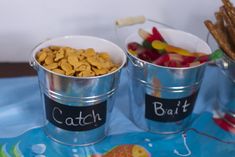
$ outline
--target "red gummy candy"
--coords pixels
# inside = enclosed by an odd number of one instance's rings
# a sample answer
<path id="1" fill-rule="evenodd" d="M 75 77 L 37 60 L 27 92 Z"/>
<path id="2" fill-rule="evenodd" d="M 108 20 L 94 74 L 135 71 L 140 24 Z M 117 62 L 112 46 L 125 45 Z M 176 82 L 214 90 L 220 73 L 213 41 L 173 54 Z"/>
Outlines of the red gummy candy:
<path id="1" fill-rule="evenodd" d="M 164 42 L 166 41 L 164 39 L 156 27 L 153 27 L 152 29 L 152 33 L 146 40 L 151 43 L 152 41 L 157 40 Z"/>
<path id="2" fill-rule="evenodd" d="M 209 56 L 207 55 L 203 55 L 205 56 L 200 56 L 198 59 L 198 60 L 200 63 L 204 63 L 208 61 L 209 61 Z"/>
<path id="3" fill-rule="evenodd" d="M 168 54 L 163 54 L 165 55 L 161 55 L 160 57 L 153 61 L 154 64 L 159 65 L 164 65 L 164 63 L 169 61 L 170 58 Z"/>
<path id="4" fill-rule="evenodd" d="M 170 67 L 181 67 L 181 65 L 179 61 L 174 61 L 172 60 L 167 62 L 163 65 L 165 66 Z"/>
<path id="5" fill-rule="evenodd" d="M 143 60 L 152 62 L 153 61 L 157 59 L 160 55 L 158 52 L 159 51 L 147 49 L 145 49 L 140 53 L 139 52 L 138 57 Z"/>
<path id="6" fill-rule="evenodd" d="M 194 62 L 197 58 L 198 57 L 192 56 L 183 56 L 183 59 L 182 64 L 185 65 L 189 63 L 190 63 Z"/>
<path id="7" fill-rule="evenodd" d="M 147 55 L 149 54 L 147 54 L 143 52 L 143 53 L 138 54 L 137 56 L 138 58 L 143 60 L 146 61 L 150 61 L 150 57 Z"/>
<path id="8" fill-rule="evenodd" d="M 183 60 L 183 56 L 178 54 L 173 54 L 175 53 L 171 54 L 167 54 L 169 55 L 169 60 L 172 61 L 177 61 L 182 62 Z"/>
<path id="9" fill-rule="evenodd" d="M 156 27 L 153 27 L 152 30 L 153 35 L 155 38 L 156 39 L 161 40 L 159 41 L 165 42 L 164 38 L 162 36 Z"/>
<path id="10" fill-rule="evenodd" d="M 128 43 L 128 47 L 127 45 L 129 51 L 129 49 L 130 49 L 134 51 L 136 51 L 138 47 L 142 46 L 138 43 L 136 42 L 132 42 Z"/>

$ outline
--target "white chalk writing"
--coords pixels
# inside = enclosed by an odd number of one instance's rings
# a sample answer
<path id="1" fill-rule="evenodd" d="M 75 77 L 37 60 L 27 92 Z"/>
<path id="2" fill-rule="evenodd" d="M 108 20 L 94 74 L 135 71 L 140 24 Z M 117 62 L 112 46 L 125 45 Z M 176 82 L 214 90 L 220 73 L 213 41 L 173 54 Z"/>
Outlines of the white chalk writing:
<path id="1" fill-rule="evenodd" d="M 54 107 L 52 111 L 52 116 L 54 121 L 59 124 L 64 124 L 68 126 L 86 126 L 91 124 L 95 124 L 98 121 L 102 121 L 101 115 L 97 113 L 93 110 L 89 113 L 88 114 L 84 114 L 82 111 L 78 112 L 78 116 L 73 117 L 67 116 L 66 118 L 66 116 L 60 108 L 56 107 Z"/>

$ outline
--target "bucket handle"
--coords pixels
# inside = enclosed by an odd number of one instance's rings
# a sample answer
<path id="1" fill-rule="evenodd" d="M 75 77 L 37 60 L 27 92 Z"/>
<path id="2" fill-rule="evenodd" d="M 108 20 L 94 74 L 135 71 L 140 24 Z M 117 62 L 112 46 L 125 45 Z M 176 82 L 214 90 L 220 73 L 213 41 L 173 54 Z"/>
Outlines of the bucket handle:
<path id="1" fill-rule="evenodd" d="M 117 19 L 115 23 L 115 24 L 117 27 L 121 27 L 133 25 L 138 24 L 145 23 L 146 19 L 144 16 L 135 16 L 133 17 L 128 17 L 120 19 Z"/>
<path id="2" fill-rule="evenodd" d="M 223 74 L 227 77 L 234 83 L 235 83 L 235 75 L 233 71 L 235 64 L 235 62 L 234 62 L 224 54 L 223 58 L 220 59 L 216 61 L 216 64 L 217 66 Z"/>
<path id="3" fill-rule="evenodd" d="M 119 41 L 121 44 L 121 41 L 119 37 L 119 33 L 118 32 L 119 28 L 139 24 L 145 23 L 146 21 L 146 20 L 145 16 L 132 16 L 134 17 L 129 17 L 118 19 L 115 21 L 115 31 Z M 143 66 L 143 62 L 142 64 L 136 63 L 135 62 L 137 61 L 135 61 L 131 58 L 127 52 L 125 52 L 128 59 L 128 61 L 129 61 L 136 67 L 141 67 Z M 127 65 L 126 63 L 125 67 Z"/>
<path id="4" fill-rule="evenodd" d="M 218 60 L 216 65 L 223 70 L 227 70 L 229 67 L 229 62 L 227 61 L 223 58 L 219 59 L 221 60 Z"/>
<path id="5" fill-rule="evenodd" d="M 128 55 L 130 54 L 127 54 L 128 59 L 132 64 L 134 66 L 138 68 L 143 68 L 144 66 L 144 65 L 143 61 L 137 60 L 138 59 L 134 60 Z"/>
<path id="6" fill-rule="evenodd" d="M 29 57 L 29 61 L 28 61 L 30 66 L 36 70 L 37 71 L 38 71 L 38 67 L 36 62 L 35 59 L 35 54 L 33 53 L 36 48 L 41 44 L 44 42 L 40 42 L 40 43 L 33 47 L 33 50 L 32 48 L 31 53 Z"/>
<path id="7" fill-rule="evenodd" d="M 33 53 L 31 53 L 29 59 L 29 65 L 37 71 L 38 71 L 38 67 L 36 62 L 35 59 L 35 54 Z M 35 49 L 44 42 L 44 41 L 43 41 L 39 43 L 35 46 L 33 48 L 31 51 L 32 52 L 34 52 Z M 51 39 L 49 38 L 48 37 L 45 41 L 49 40 Z"/>
<path id="8" fill-rule="evenodd" d="M 35 59 L 34 61 L 34 57 L 31 55 L 29 58 L 29 65 L 37 71 L 38 69 L 36 65 L 37 65 Z"/>

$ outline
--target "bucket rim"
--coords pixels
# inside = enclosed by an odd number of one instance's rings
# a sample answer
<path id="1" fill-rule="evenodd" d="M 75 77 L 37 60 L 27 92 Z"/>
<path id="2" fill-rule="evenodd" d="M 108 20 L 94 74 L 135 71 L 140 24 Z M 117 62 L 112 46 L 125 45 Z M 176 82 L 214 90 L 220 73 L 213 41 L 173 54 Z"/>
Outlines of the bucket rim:
<path id="1" fill-rule="evenodd" d="M 188 70 L 197 68 L 202 66 L 208 64 L 208 62 L 205 62 L 195 66 L 189 67 L 170 67 L 158 65 L 152 63 L 147 61 L 145 61 L 141 59 L 136 56 L 132 55 L 127 48 L 127 46 L 128 42 L 127 42 L 130 37 L 132 37 L 132 36 L 137 34 L 137 32 L 135 32 L 129 35 L 128 36 L 125 40 L 125 52 L 129 59 L 130 59 L 129 56 L 130 56 L 135 59 L 139 61 L 140 61 L 146 65 L 146 64 L 149 65 L 159 68 L 173 70 Z M 207 49 L 209 50 L 208 54 L 211 54 L 212 52 L 212 51 L 208 44 L 203 40 L 197 36 L 188 32 L 183 31 L 181 30 L 169 28 L 159 28 L 157 29 L 161 32 L 162 31 L 170 31 L 179 32 L 189 36 L 191 36 L 197 39 L 206 45 Z M 131 59 L 132 65 L 133 63 Z"/>
<path id="2" fill-rule="evenodd" d="M 36 66 L 33 68 L 37 69 L 39 69 L 35 67 L 38 66 L 49 73 L 62 77 L 66 78 L 79 79 L 87 79 L 87 80 L 91 79 L 95 79 L 100 78 L 107 77 L 116 73 L 122 69 L 125 65 L 127 61 L 126 56 L 126 54 L 124 50 L 122 49 L 116 44 L 110 41 L 103 38 L 87 35 L 66 35 L 64 36 L 59 36 L 47 39 L 44 40 L 37 44 L 31 51 L 31 58 L 33 61 L 34 62 L 33 66 Z M 40 64 L 37 60 L 36 58 L 36 54 L 39 52 L 35 50 L 37 49 L 43 44 L 50 41 L 61 39 L 68 39 L 70 38 L 74 38 L 93 39 L 98 41 L 98 40 L 109 44 L 116 48 L 120 53 L 121 51 L 122 58 L 122 62 L 120 66 L 115 70 L 106 74 L 98 76 L 85 77 L 69 76 L 57 73 L 47 69 Z M 31 60 L 30 62 L 32 62 Z"/>

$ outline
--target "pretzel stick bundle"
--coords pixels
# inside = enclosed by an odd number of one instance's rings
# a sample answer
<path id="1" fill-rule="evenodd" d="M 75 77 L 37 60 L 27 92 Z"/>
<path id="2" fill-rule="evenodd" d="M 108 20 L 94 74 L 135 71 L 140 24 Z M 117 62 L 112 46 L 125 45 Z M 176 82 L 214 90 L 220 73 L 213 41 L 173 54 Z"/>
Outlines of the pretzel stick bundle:
<path id="1" fill-rule="evenodd" d="M 213 22 L 209 20 L 206 20 L 204 23 L 209 31 L 217 42 L 221 49 L 230 57 L 234 60 L 235 60 L 235 9 L 232 3 L 228 0 L 222 0 L 223 4 L 224 5 L 220 7 L 219 11 L 215 13 L 216 21 L 213 25 Z"/>

